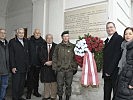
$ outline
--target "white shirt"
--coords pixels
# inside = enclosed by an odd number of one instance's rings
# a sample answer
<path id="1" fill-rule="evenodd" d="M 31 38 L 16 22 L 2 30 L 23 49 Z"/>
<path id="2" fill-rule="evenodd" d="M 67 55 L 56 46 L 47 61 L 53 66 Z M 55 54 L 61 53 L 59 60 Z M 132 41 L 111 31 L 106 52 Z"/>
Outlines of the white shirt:
<path id="1" fill-rule="evenodd" d="M 113 35 L 111 35 L 106 38 L 110 39 L 107 41 L 109 42 Z"/>
<path id="2" fill-rule="evenodd" d="M 0 40 L 4 45 L 5 45 L 5 40 Z"/>
<path id="3" fill-rule="evenodd" d="M 50 44 L 47 43 L 47 47 L 49 51 L 49 45 L 50 45 L 50 50 L 52 46 L 52 44 Z"/>
<path id="4" fill-rule="evenodd" d="M 19 39 L 18 37 L 19 42 L 24 46 L 24 44 L 23 39 Z"/>

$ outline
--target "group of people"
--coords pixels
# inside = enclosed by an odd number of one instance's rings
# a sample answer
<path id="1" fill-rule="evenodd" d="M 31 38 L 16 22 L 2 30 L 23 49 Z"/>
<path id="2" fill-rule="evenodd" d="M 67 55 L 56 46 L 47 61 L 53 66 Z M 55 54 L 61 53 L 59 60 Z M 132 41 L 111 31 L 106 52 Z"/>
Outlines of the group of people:
<path id="1" fill-rule="evenodd" d="M 35 29 L 33 35 L 29 38 L 28 39 L 24 37 L 24 29 L 19 27 L 16 31 L 15 37 L 8 42 L 10 43 L 7 42 L 6 37 L 6 30 L 1 28 L 0 31 L 0 59 L 1 57 L 0 64 L 0 95 L 0 100 L 5 100 L 6 90 L 8 86 L 9 73 L 11 73 L 12 79 L 12 100 L 22 100 L 31 99 L 32 92 L 35 97 L 41 97 L 41 95 L 38 90 L 39 84 L 39 78 L 42 83 L 44 83 L 44 98 L 41 100 L 46 100 L 50 99 L 52 100 L 56 100 L 58 93 L 59 99 L 60 100 L 62 100 L 63 92 L 65 86 L 65 90 L 66 100 L 70 100 L 69 99 L 71 95 L 71 86 L 73 78 L 73 75 L 76 74 L 78 65 L 77 64 L 74 58 L 74 44 L 72 44 L 69 40 L 69 31 L 65 31 L 61 34 L 62 42 L 58 44 L 53 43 L 53 38 L 52 34 L 46 34 L 45 40 L 41 37 L 41 33 L 39 29 Z M 27 90 L 26 99 L 22 98 L 24 91 L 25 85 L 26 83 Z"/>
<path id="2" fill-rule="evenodd" d="M 26 81 L 27 91 L 26 99 L 31 99 L 32 92 L 35 97 L 41 97 L 41 95 L 38 91 L 39 83 L 39 78 L 44 85 L 44 98 L 41 100 L 46 100 L 50 99 L 52 100 L 56 100 L 58 94 L 60 100 L 61 100 L 64 93 L 63 89 L 65 85 L 65 90 L 66 100 L 69 100 L 71 94 L 73 75 L 75 75 L 77 71 L 78 66 L 74 58 L 75 57 L 74 50 L 75 45 L 69 41 L 69 31 L 65 31 L 61 34 L 62 42 L 58 44 L 54 43 L 52 34 L 46 34 L 45 40 L 41 37 L 41 33 L 39 29 L 35 29 L 33 34 L 29 39 L 24 38 L 24 28 L 17 28 L 15 38 L 11 39 L 8 44 L 6 37 L 6 29 L 0 29 L 0 73 L 1 88 L 0 89 L 0 100 L 5 100 L 6 89 L 8 86 L 9 73 L 12 72 L 12 100 L 26 100 L 22 98 L 24 90 L 25 83 Z M 108 22 L 106 25 L 106 29 L 108 36 L 105 42 L 105 46 L 103 50 L 103 67 L 104 89 L 104 100 L 111 100 L 111 94 L 113 89 L 113 100 L 133 100 L 133 28 L 129 27 L 125 29 L 123 37 L 119 35 L 116 30 L 115 24 L 112 22 Z"/>
<path id="3" fill-rule="evenodd" d="M 104 87 L 104 100 L 129 100 L 133 100 L 133 28 L 131 27 L 127 27 L 124 31 L 123 37 L 117 34 L 116 27 L 114 23 L 112 22 L 108 22 L 106 25 L 106 30 L 108 34 L 108 36 L 106 40 L 105 41 L 105 46 L 103 50 L 103 69 Z M 113 97 L 111 94 L 113 90 Z M 112 99 L 111 98 L 112 96 Z"/>

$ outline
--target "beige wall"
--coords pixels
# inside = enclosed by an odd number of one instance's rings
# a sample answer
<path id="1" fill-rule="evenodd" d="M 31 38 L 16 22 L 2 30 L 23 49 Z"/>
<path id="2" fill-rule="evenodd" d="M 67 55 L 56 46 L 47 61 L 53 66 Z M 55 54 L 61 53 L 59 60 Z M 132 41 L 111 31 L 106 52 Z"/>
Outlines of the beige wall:
<path id="1" fill-rule="evenodd" d="M 14 30 L 20 27 L 27 28 L 28 28 L 28 35 L 31 35 L 32 33 L 31 34 L 32 30 L 31 32 L 32 28 L 32 0 L 9 0 L 7 8 L 7 12 L 6 23 L 6 27 L 8 34 L 7 33 L 7 38 L 9 39 L 13 37 L 14 37 Z"/>
<path id="2" fill-rule="evenodd" d="M 88 6 L 92 6 L 103 2 L 108 2 L 108 7 L 107 5 L 108 11 L 108 20 L 106 21 L 112 21 L 116 23 L 117 28 L 118 32 L 122 35 L 125 28 L 125 27 L 133 25 L 133 13 L 131 18 L 131 7 L 133 12 L 133 4 L 132 2 L 132 7 L 131 4 L 131 0 L 8 0 L 0 0 L 0 13 L 1 11 L 0 18 L 0 27 L 6 27 L 8 31 L 8 38 L 10 38 L 14 36 L 13 32 L 16 28 L 21 27 L 29 28 L 28 29 L 28 34 L 30 35 L 32 34 L 32 30 L 36 27 L 40 26 L 43 33 L 43 37 L 46 33 L 50 33 L 54 35 L 54 41 L 58 43 L 59 42 L 61 41 L 60 35 L 64 29 L 64 12 L 69 11 L 67 10 L 77 9 Z M 43 4 L 38 5 L 39 8 L 33 11 L 33 5 L 32 1 L 40 2 L 44 1 L 48 1 L 47 2 Z M 35 15 L 37 11 L 40 16 L 35 16 Z M 42 7 L 44 7 L 42 11 L 40 10 L 38 9 L 42 9 L 40 5 L 42 5 Z M 71 40 L 74 42 L 75 42 L 75 40 Z M 7 4 L 8 1 L 8 6 L 6 6 Z M 34 15 L 33 13 L 35 11 Z"/>

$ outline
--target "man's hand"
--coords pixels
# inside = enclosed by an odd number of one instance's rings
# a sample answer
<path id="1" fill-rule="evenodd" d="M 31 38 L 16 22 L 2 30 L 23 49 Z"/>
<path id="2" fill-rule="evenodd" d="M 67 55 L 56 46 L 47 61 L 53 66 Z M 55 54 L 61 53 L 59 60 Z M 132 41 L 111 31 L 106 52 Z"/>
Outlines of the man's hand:
<path id="1" fill-rule="evenodd" d="M 14 73 L 15 74 L 17 70 L 16 68 L 12 68 L 12 73 Z"/>
<path id="2" fill-rule="evenodd" d="M 45 65 L 50 66 L 52 65 L 52 61 L 47 61 L 45 64 Z"/>
<path id="3" fill-rule="evenodd" d="M 110 75 L 106 73 L 105 74 L 108 78 Z"/>
<path id="4" fill-rule="evenodd" d="M 129 85 L 129 89 L 133 89 L 133 86 Z"/>

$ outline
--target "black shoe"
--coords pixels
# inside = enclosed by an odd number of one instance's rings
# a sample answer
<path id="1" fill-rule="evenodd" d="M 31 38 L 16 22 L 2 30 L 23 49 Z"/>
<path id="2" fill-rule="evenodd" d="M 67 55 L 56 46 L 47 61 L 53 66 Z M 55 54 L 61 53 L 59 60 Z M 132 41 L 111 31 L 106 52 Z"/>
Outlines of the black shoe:
<path id="1" fill-rule="evenodd" d="M 50 98 L 51 97 L 47 98 L 43 98 L 42 100 L 49 100 Z"/>
<path id="2" fill-rule="evenodd" d="M 70 96 L 66 96 L 66 100 L 69 100 Z"/>
<path id="3" fill-rule="evenodd" d="M 41 94 L 38 92 L 34 92 L 33 95 L 37 97 L 41 97 Z"/>
<path id="4" fill-rule="evenodd" d="M 62 96 L 59 96 L 59 100 L 62 100 Z"/>
<path id="5" fill-rule="evenodd" d="M 49 100 L 47 98 L 43 98 L 42 100 Z"/>
<path id="6" fill-rule="evenodd" d="M 31 99 L 31 94 L 29 93 L 27 93 L 26 99 Z"/>
<path id="7" fill-rule="evenodd" d="M 27 99 L 21 98 L 18 100 L 25 100 Z"/>
<path id="8" fill-rule="evenodd" d="M 56 100 L 56 98 L 51 98 L 51 100 Z"/>
<path id="9" fill-rule="evenodd" d="M 32 91 L 28 91 L 26 97 L 26 99 L 31 99 L 31 97 Z"/>

